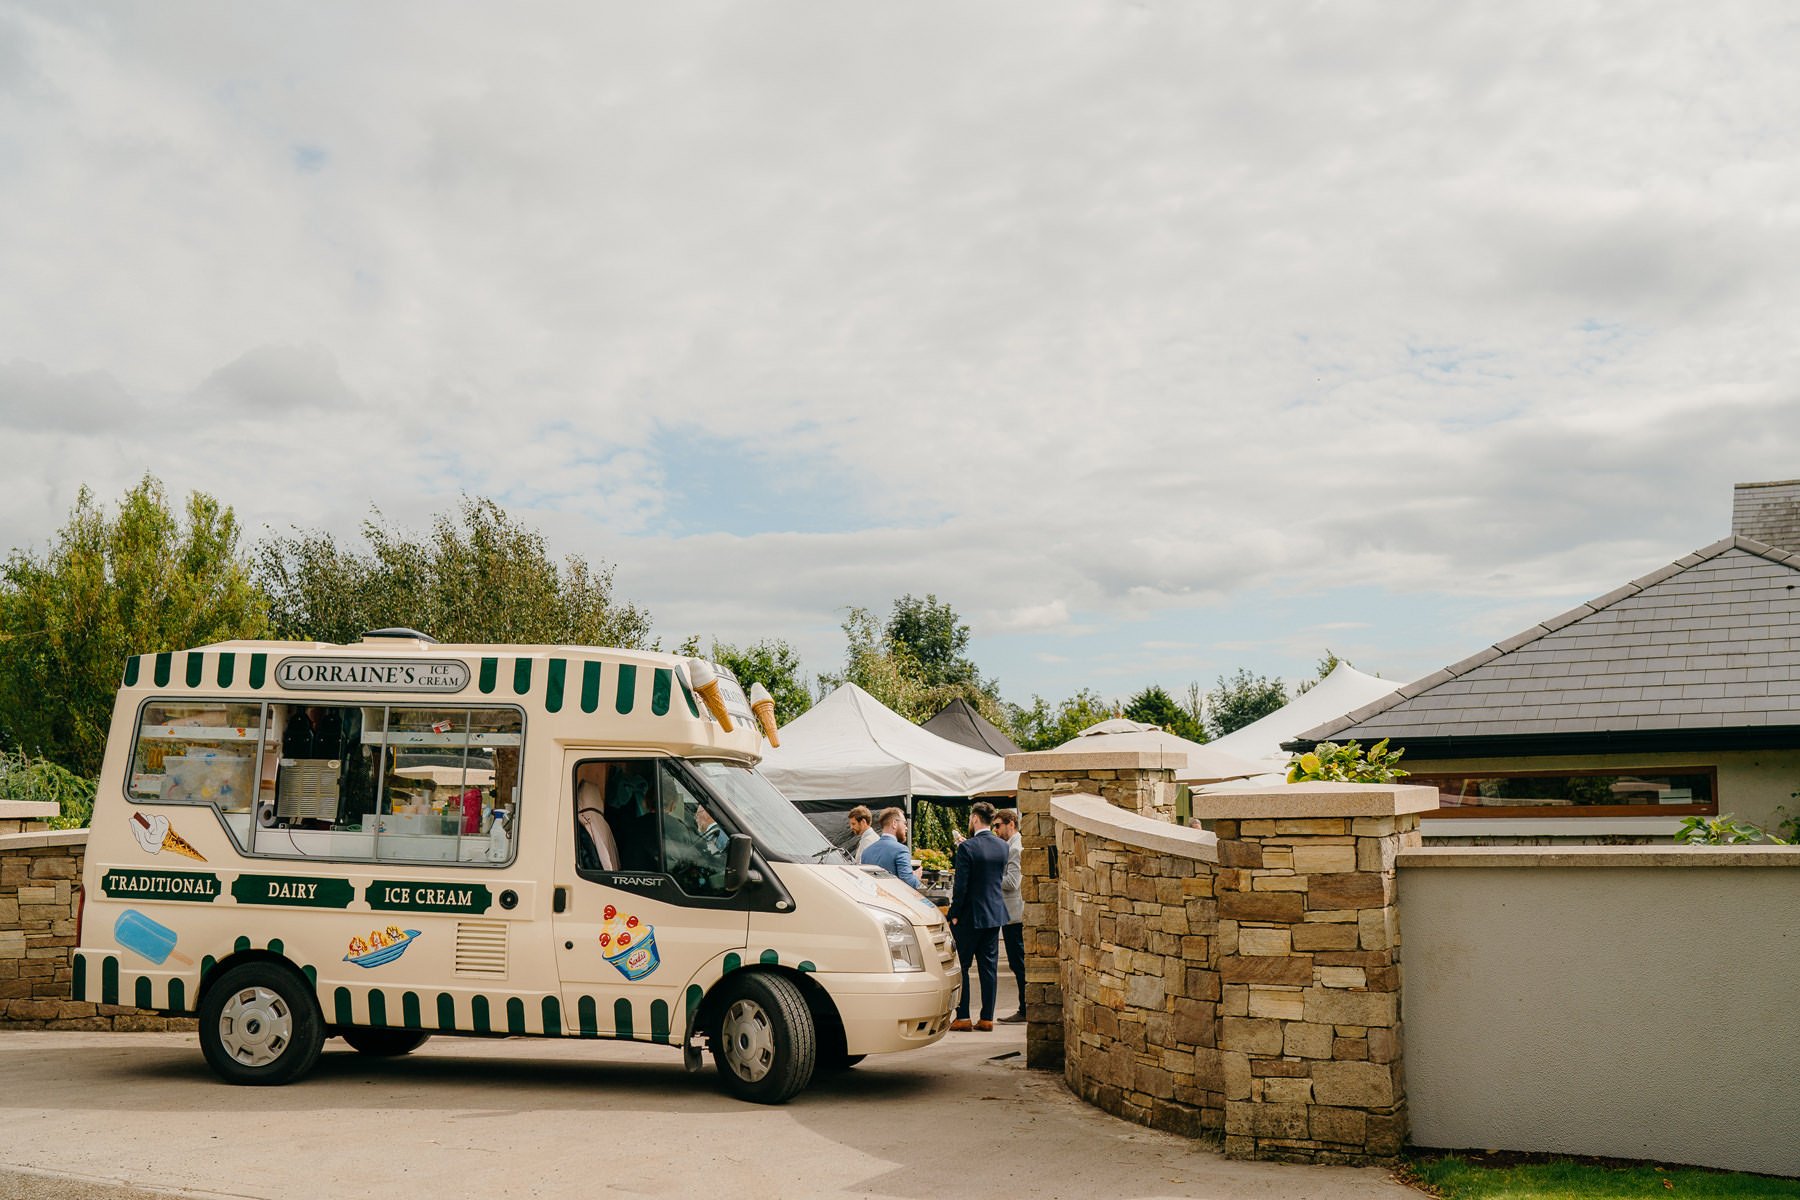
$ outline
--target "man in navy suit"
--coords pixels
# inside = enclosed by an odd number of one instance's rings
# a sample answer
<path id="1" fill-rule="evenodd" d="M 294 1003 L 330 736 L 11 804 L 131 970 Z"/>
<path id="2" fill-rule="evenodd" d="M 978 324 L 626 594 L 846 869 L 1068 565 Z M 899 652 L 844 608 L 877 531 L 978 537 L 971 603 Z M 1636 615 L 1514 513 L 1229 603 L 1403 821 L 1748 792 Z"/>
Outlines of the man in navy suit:
<path id="1" fill-rule="evenodd" d="M 1001 928 L 1006 924 L 1006 912 L 1002 896 L 1002 884 L 1009 856 L 1007 845 L 989 830 L 996 812 L 993 804 L 978 800 L 969 813 L 970 836 L 962 841 L 955 851 L 953 895 L 948 913 L 958 950 L 961 969 L 961 987 L 956 1018 L 949 1027 L 953 1031 L 992 1031 L 997 987 L 998 943 Z M 973 1026 L 970 1021 L 969 965 L 975 961 L 982 994 L 981 1017 Z"/>

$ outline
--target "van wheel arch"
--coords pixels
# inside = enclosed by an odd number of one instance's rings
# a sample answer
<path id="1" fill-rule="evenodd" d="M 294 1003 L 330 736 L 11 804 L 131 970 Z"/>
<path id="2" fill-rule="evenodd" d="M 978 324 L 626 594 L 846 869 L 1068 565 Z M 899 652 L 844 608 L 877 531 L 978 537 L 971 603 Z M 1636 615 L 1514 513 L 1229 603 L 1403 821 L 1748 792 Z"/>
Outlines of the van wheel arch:
<path id="1" fill-rule="evenodd" d="M 853 1065 L 848 1059 L 845 1033 L 840 1013 L 830 993 L 808 973 L 776 964 L 755 964 L 725 974 L 709 990 L 696 1011 L 688 1033 L 690 1039 L 697 1035 L 713 1038 L 716 1034 L 729 984 L 749 972 L 779 975 L 795 985 L 805 1000 L 814 1023 L 818 1049 L 818 1067 L 822 1070 L 834 1071 Z"/>
<path id="2" fill-rule="evenodd" d="M 290 959 L 275 951 L 264 949 L 250 949 L 235 952 L 212 965 L 202 976 L 192 1003 L 192 1011 L 197 1013 L 207 994 L 222 976 L 232 968 L 246 962 L 264 962 L 285 968 L 300 978 L 308 988 L 316 990 L 316 982 Z"/>

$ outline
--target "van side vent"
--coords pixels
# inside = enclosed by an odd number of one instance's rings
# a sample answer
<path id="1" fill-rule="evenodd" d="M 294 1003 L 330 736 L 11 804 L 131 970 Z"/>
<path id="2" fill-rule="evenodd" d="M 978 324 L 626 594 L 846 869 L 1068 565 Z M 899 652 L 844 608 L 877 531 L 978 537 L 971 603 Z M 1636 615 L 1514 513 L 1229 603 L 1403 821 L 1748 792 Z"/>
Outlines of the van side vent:
<path id="1" fill-rule="evenodd" d="M 472 975 L 488 977 L 505 977 L 508 972 L 507 952 L 508 938 L 508 922 L 470 920 L 457 922 L 454 970 L 459 975 Z"/>

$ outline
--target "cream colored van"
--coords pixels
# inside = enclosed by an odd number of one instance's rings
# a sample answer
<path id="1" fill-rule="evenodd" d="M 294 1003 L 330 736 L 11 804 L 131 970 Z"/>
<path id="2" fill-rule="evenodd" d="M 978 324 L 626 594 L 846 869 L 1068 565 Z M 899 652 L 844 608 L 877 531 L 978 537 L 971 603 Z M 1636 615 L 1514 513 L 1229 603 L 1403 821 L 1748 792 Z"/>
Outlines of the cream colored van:
<path id="1" fill-rule="evenodd" d="M 664 654 L 578 647 L 447 645 L 398 629 L 346 644 L 244 641 L 131 659 L 117 699 L 88 843 L 74 998 L 197 1016 L 204 1057 L 230 1083 L 279 1085 L 306 1074 L 332 1035 L 367 1055 L 406 1054 L 433 1033 L 643 1040 L 681 1048 L 691 1070 L 709 1048 L 725 1088 L 745 1100 L 783 1102 L 818 1073 L 848 1067 L 866 1055 L 923 1047 L 944 1035 L 955 999 L 954 948 L 939 912 L 889 875 L 853 865 L 754 770 L 761 748 L 756 718 L 729 672 Z"/>

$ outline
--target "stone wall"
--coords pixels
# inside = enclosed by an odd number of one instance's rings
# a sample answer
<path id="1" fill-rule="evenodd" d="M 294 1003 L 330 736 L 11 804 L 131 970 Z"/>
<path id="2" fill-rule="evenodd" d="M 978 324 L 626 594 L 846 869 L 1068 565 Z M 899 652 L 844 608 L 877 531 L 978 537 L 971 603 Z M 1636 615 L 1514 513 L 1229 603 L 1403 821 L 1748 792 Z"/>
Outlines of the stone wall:
<path id="1" fill-rule="evenodd" d="M 1028 955 L 1027 1064 L 1062 1070 L 1073 1091 L 1101 1108 L 1140 1123 L 1191 1135 L 1222 1133 L 1228 1156 L 1323 1163 L 1388 1164 L 1400 1154 L 1408 1131 L 1400 1019 L 1400 955 L 1395 860 L 1401 848 L 1418 845 L 1417 814 L 1438 806 L 1434 788 L 1317 784 L 1195 796 L 1195 814 L 1212 822 L 1213 834 L 1172 825 L 1174 763 L 1166 755 L 1029 753 L 1008 758 L 1020 777 Z"/>
<path id="2" fill-rule="evenodd" d="M 77 943 L 78 894 L 88 831 L 0 833 L 0 1029 L 151 1030 L 193 1027 L 190 1020 L 164 1018 L 134 1008 L 70 1001 L 72 949 Z"/>
<path id="3" fill-rule="evenodd" d="M 1186 764 L 1184 755 L 1166 763 L 1163 756 L 1136 752 L 1087 753 L 1043 752 L 1008 756 L 1007 769 L 1021 771 L 1016 802 L 1020 817 L 1024 949 L 1026 958 L 1027 1065 L 1035 1068 L 1061 1070 L 1064 1065 L 1064 1010 L 1059 935 L 1058 863 L 1060 851 L 1051 798 L 1080 793 L 1096 795 L 1128 813 L 1152 812 L 1172 819 L 1175 799 L 1174 770 Z"/>
<path id="4" fill-rule="evenodd" d="M 1065 1078 L 1074 1092 L 1104 1110 L 1149 1126 L 1193 1137 L 1224 1131 L 1225 1102 L 1218 1049 L 1220 983 L 1215 950 L 1215 840 L 1207 834 L 1142 819 L 1130 823 L 1097 796 L 1067 796 L 1054 801 L 1060 864 L 1059 942 L 1070 950 L 1060 965 L 1065 1013 Z M 1142 823 L 1129 831 L 1121 841 L 1115 827 Z"/>
<path id="5" fill-rule="evenodd" d="M 59 807 L 56 803 L 0 800 L 0 835 L 23 832 L 36 832 L 46 830 L 50 819 L 58 815 Z"/>

